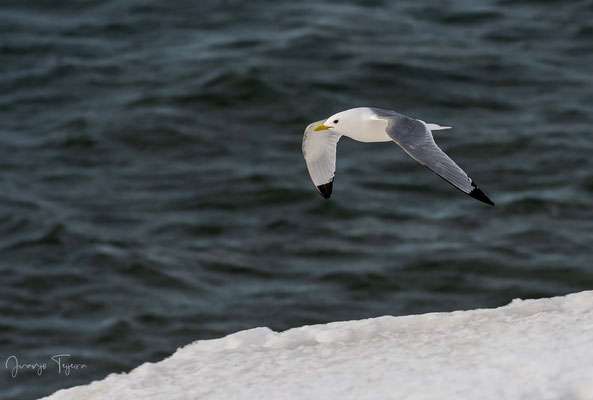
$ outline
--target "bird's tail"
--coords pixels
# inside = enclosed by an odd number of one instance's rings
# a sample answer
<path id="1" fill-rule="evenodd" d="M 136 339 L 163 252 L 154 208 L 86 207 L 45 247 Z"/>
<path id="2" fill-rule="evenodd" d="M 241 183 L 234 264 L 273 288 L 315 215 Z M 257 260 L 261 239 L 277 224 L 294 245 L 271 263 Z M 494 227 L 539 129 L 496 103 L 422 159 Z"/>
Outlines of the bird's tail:
<path id="1" fill-rule="evenodd" d="M 437 124 L 431 123 L 427 123 L 428 128 L 432 131 L 440 130 L 451 129 L 451 127 L 445 126 L 441 126 Z"/>

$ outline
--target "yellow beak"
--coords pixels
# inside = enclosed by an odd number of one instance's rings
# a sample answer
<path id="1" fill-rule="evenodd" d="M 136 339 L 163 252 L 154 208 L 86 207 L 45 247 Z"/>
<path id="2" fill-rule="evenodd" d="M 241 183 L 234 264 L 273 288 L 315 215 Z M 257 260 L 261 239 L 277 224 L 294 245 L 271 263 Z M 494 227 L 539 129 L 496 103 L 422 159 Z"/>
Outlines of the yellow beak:
<path id="1" fill-rule="evenodd" d="M 328 130 L 329 128 L 323 124 L 320 125 L 314 128 L 314 131 L 317 131 Z"/>

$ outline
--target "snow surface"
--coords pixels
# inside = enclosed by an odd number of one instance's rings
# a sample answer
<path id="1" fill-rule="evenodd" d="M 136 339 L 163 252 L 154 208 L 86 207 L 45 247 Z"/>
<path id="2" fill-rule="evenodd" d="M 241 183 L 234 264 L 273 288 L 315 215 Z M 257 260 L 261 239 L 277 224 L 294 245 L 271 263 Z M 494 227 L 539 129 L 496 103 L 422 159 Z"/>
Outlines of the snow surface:
<path id="1" fill-rule="evenodd" d="M 86 385 L 58 391 L 46 399 L 58 400 L 131 399 L 483 399 L 593 399 L 593 290 L 555 298 L 535 300 L 516 300 L 501 308 L 397 317 L 385 317 L 296 328 L 278 334 L 265 327 L 242 331 L 220 339 L 199 341 L 179 349 L 170 357 L 160 362 L 143 364 L 127 374 L 111 374 L 106 379 Z"/>

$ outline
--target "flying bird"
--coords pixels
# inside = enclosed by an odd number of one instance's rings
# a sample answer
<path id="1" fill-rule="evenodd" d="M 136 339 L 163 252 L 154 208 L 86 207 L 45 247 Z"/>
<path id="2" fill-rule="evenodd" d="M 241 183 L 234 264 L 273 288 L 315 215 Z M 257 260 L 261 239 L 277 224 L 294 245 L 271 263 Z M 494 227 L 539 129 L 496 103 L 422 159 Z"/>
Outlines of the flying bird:
<path id="1" fill-rule="evenodd" d="M 449 183 L 464 193 L 478 200 L 490 205 L 495 205 L 488 197 L 459 166 L 438 147 L 433 138 L 432 131 L 451 128 L 408 117 L 393 111 L 367 107 L 360 107 L 347 110 L 337 113 L 325 120 L 320 120 L 309 125 L 304 132 L 302 148 L 307 167 L 312 180 L 320 194 L 327 200 L 331 196 L 335 172 L 337 143 L 342 136 L 346 136 L 360 142 L 384 142 L 393 141 L 397 144 L 414 159 L 434 172 Z"/>

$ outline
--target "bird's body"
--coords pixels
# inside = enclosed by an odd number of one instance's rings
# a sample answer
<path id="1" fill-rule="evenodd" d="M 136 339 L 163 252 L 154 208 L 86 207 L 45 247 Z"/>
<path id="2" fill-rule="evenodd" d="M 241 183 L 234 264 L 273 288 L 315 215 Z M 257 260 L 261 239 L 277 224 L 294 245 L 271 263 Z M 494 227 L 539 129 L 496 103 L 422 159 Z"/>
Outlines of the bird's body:
<path id="1" fill-rule="evenodd" d="M 349 129 L 345 129 L 343 133 L 338 130 L 342 135 L 347 136 L 354 140 L 361 142 L 388 142 L 393 140 L 386 134 L 387 121 L 375 118 L 378 114 L 371 108 L 365 107 L 361 107 L 338 113 L 331 117 L 340 121 L 342 126 L 347 124 Z M 339 128 L 339 121 L 334 129 Z M 353 118 L 348 117 L 352 114 Z"/>
<path id="2" fill-rule="evenodd" d="M 384 142 L 393 141 L 401 147 L 413 158 L 440 176 L 461 191 L 487 204 L 495 205 L 475 184 L 460 167 L 439 148 L 434 141 L 431 131 L 450 128 L 434 124 L 428 124 L 423 121 L 405 116 L 394 111 L 365 107 L 361 107 L 343 111 L 333 115 L 327 119 L 310 124 L 305 131 L 303 139 L 303 152 L 311 178 L 322 196 L 327 199 L 331 195 L 335 170 L 336 152 L 337 143 L 341 136 L 347 136 L 357 141 L 364 142 Z"/>

